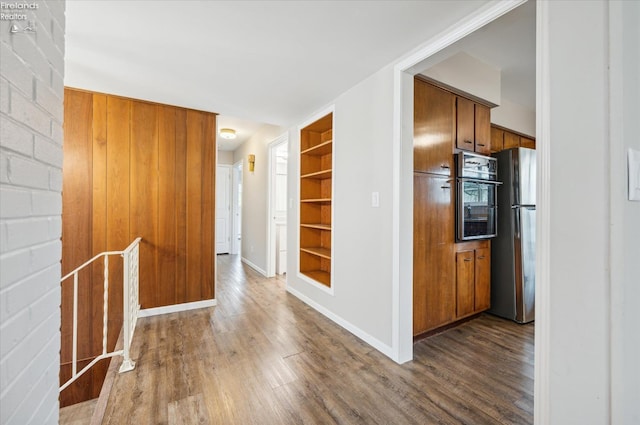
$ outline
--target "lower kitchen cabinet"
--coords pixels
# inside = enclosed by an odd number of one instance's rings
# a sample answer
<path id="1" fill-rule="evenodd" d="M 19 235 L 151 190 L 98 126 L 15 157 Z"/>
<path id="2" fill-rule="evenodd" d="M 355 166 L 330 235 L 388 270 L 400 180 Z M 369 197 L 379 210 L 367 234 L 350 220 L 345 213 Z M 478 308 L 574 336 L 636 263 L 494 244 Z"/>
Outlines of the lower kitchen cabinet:
<path id="1" fill-rule="evenodd" d="M 475 247 L 469 247 L 467 243 L 462 247 L 458 249 L 455 255 L 456 261 L 456 314 L 457 318 L 461 318 L 487 310 L 490 306 L 490 250 L 488 246 L 489 241 L 482 241 L 480 242 L 475 242 Z"/>
<path id="2" fill-rule="evenodd" d="M 464 251 L 455 253 L 456 263 L 456 317 L 464 317 L 474 312 L 474 302 L 475 284 L 474 277 L 475 273 L 474 264 L 474 251 Z"/>
<path id="3" fill-rule="evenodd" d="M 475 262 L 475 274 L 474 279 L 475 283 L 474 292 L 474 311 L 483 311 L 490 308 L 490 299 L 491 291 L 490 287 L 491 275 L 491 267 L 490 248 L 485 247 L 476 249 L 474 258 Z"/>

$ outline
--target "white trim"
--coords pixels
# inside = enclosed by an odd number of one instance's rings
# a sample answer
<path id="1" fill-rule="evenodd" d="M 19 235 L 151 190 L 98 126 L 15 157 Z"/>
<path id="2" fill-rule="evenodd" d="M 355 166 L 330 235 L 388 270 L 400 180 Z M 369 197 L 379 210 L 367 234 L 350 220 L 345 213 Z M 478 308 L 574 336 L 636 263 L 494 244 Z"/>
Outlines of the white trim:
<path id="1" fill-rule="evenodd" d="M 232 215 L 233 189 L 232 182 L 232 178 L 233 166 L 228 164 L 217 164 L 216 168 L 215 179 L 215 185 L 214 194 L 213 194 L 216 199 L 214 210 L 214 229 L 217 222 L 217 185 L 218 178 L 219 174 L 218 172 L 220 168 L 224 169 L 226 174 L 227 172 L 229 177 L 228 182 L 228 194 L 229 196 L 227 232 L 228 236 L 227 247 L 228 248 L 226 252 L 218 252 L 217 244 L 214 240 L 216 254 L 227 254 L 231 253 L 232 249 L 231 244 L 231 236 L 233 232 Z"/>
<path id="2" fill-rule="evenodd" d="M 276 165 L 273 160 L 275 155 L 275 151 L 281 144 L 288 143 L 288 132 L 286 132 L 270 142 L 267 146 L 268 173 L 267 192 L 267 230 L 266 241 L 267 239 L 266 254 L 267 261 L 266 268 L 266 277 L 275 277 L 275 265 L 276 261 L 275 248 L 276 243 L 275 226 L 273 218 L 275 214 L 274 207 L 275 194 L 274 187 L 274 178 L 276 171 Z"/>
<path id="3" fill-rule="evenodd" d="M 296 252 L 296 272 L 297 276 L 312 286 L 321 290 L 333 296 L 335 283 L 334 274 L 334 262 L 335 254 L 334 250 L 335 242 L 335 234 L 334 230 L 335 222 L 335 202 L 332 202 L 331 215 L 332 230 L 331 235 L 331 287 L 328 287 L 302 274 L 300 270 L 300 214 L 301 210 L 300 206 L 301 192 L 300 174 L 301 172 L 300 149 L 300 133 L 302 129 L 331 113 L 332 114 L 332 137 L 333 141 L 332 156 L 332 183 L 331 194 L 335 195 L 336 169 L 335 165 L 336 151 L 336 146 L 335 142 L 336 138 L 335 119 L 335 104 L 332 104 L 311 115 L 308 119 L 298 126 L 298 145 L 296 151 L 298 156 L 297 163 L 298 168 L 295 176 L 298 180 L 297 185 L 298 190 L 297 195 L 297 199 L 298 205 L 297 210 L 296 233 L 296 242 L 295 246 Z"/>
<path id="4" fill-rule="evenodd" d="M 241 262 L 242 262 L 250 267 L 265 277 L 267 277 L 266 271 L 256 265 L 250 261 L 243 257 L 241 257 Z"/>
<path id="5" fill-rule="evenodd" d="M 241 238 L 239 242 L 236 233 L 236 228 L 239 221 L 241 225 L 242 211 L 240 207 L 236 210 L 238 203 L 239 194 L 238 187 L 242 182 L 242 173 L 243 161 L 239 160 L 232 165 L 231 172 L 231 216 L 231 235 L 230 254 L 235 255 L 240 254 L 241 248 Z M 236 177 L 236 171 L 238 171 L 239 181 Z M 237 219 L 235 214 L 237 211 L 239 219 Z"/>
<path id="6" fill-rule="evenodd" d="M 534 350 L 535 354 L 534 377 L 534 424 L 549 424 L 550 368 L 550 262 L 551 209 L 550 200 L 550 121 L 551 113 L 550 104 L 549 45 L 549 3 L 540 0 L 536 6 L 536 97 L 537 101 L 536 108 L 537 191 L 536 256 L 536 292 L 535 296 L 536 318 Z"/>
<path id="7" fill-rule="evenodd" d="M 391 347 L 385 344 L 361 329 L 330 311 L 303 294 L 289 286 L 287 286 L 286 290 L 306 304 L 310 306 L 320 313 L 365 342 L 388 357 L 393 359 L 392 355 L 393 351 Z"/>
<path id="8" fill-rule="evenodd" d="M 208 299 L 210 300 L 205 300 L 193 302 L 177 304 L 173 305 L 139 310 L 138 317 L 148 317 L 179 312 L 192 310 L 197 309 L 212 307 L 217 305 L 216 299 Z"/>
<path id="9" fill-rule="evenodd" d="M 393 211 L 392 268 L 392 359 L 399 363 L 411 360 L 413 351 L 412 324 L 413 316 L 412 307 L 412 274 L 401 266 L 401 258 L 412 258 L 412 245 L 412 234 L 402 227 L 404 221 L 402 212 L 412 214 L 413 206 L 405 191 L 412 177 L 412 168 L 403 167 L 404 162 L 409 160 L 403 156 L 407 143 L 412 142 L 412 135 L 403 135 L 403 82 L 406 75 L 416 73 L 410 69 L 425 59 L 503 15 L 525 2 L 527 0 L 509 0 L 489 3 L 462 21 L 437 35 L 407 57 L 394 65 L 393 170 Z M 405 151 L 412 156 L 412 148 Z"/>

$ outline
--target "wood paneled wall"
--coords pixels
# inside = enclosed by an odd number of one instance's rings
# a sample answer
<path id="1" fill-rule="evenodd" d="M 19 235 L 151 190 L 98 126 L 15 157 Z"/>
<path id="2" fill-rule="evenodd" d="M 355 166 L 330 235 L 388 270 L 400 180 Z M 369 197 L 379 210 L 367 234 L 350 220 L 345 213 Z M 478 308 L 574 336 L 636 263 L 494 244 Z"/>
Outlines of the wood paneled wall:
<path id="1" fill-rule="evenodd" d="M 103 94 L 65 88 L 63 189 L 62 274 L 66 274 L 98 253 L 110 250 L 122 250 L 138 236 L 143 237 L 140 249 L 140 300 L 142 308 L 151 308 L 214 298 L 214 274 L 215 152 L 216 118 L 215 114 Z M 80 369 L 100 353 L 102 348 L 103 270 L 101 260 L 80 275 L 79 296 L 79 324 L 91 323 L 89 327 L 83 326 L 78 335 Z M 110 348 L 115 346 L 122 324 L 122 259 L 110 256 L 109 322 L 108 343 Z M 98 397 L 108 364 L 103 360 L 61 394 L 62 406 Z M 72 325 L 72 278 L 62 286 L 63 309 L 62 314 L 61 383 L 71 375 Z"/>

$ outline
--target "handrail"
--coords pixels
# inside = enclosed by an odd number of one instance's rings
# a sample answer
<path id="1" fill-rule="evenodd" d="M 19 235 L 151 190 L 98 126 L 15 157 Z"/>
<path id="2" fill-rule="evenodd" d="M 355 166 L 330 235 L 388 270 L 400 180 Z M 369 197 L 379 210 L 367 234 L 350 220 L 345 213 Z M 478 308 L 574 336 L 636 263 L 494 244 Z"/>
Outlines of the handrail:
<path id="1" fill-rule="evenodd" d="M 59 388 L 61 392 L 99 361 L 106 358 L 122 355 L 124 359 L 119 372 L 124 372 L 134 369 L 135 363 L 130 357 L 130 348 L 140 307 L 139 302 L 139 244 L 142 238 L 138 237 L 126 248 L 122 251 L 109 251 L 98 254 L 63 277 L 61 284 L 73 275 L 73 324 L 72 377 Z M 101 257 L 104 257 L 103 274 L 104 278 L 103 309 L 103 330 L 102 353 L 78 372 L 77 368 L 78 360 L 77 356 L 78 316 L 78 272 Z M 109 255 L 119 255 L 123 257 L 123 324 L 124 334 L 123 349 L 107 353 L 108 309 L 109 275 Z"/>

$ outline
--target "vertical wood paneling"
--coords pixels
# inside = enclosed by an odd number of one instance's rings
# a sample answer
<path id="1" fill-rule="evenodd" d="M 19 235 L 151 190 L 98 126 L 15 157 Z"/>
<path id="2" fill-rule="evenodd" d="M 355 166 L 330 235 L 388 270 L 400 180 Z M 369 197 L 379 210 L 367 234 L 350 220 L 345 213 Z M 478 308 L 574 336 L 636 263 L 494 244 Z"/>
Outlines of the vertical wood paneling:
<path id="1" fill-rule="evenodd" d="M 64 141 L 63 188 L 62 192 L 64 220 L 62 226 L 62 275 L 69 273 L 92 256 L 91 238 L 92 218 L 91 210 L 92 170 L 91 165 L 92 147 L 91 143 L 92 137 L 92 94 L 77 92 L 65 94 L 65 104 L 69 105 L 64 112 Z M 72 360 L 72 341 L 73 303 L 69 302 L 62 305 L 61 318 L 61 364 L 69 364 Z M 91 282 L 91 269 L 85 269 L 79 275 L 79 300 L 78 317 L 81 324 L 89 321 L 92 313 L 91 304 L 92 293 Z M 78 359 L 91 356 L 92 334 L 92 327 L 79 327 L 78 336 Z M 73 300 L 73 277 L 63 283 L 61 288 L 64 299 Z M 66 391 L 65 397 L 76 399 L 82 396 L 83 388 L 78 385 Z M 61 379 L 68 379 L 71 375 L 71 366 L 61 369 Z M 85 377 L 83 385 L 91 386 L 91 377 Z"/>
<path id="2" fill-rule="evenodd" d="M 177 247 L 175 301 L 177 303 L 185 302 L 187 298 L 187 222 L 187 158 L 187 113 L 185 109 L 180 108 L 176 108 L 176 203 L 176 243 Z"/>
<path id="3" fill-rule="evenodd" d="M 214 238 L 215 192 L 215 175 L 216 165 L 215 156 L 216 144 L 215 140 L 216 130 L 215 116 L 208 114 L 205 116 L 204 131 L 204 141 L 202 153 L 202 231 L 202 276 L 201 297 L 205 299 L 210 299 L 214 297 L 214 271 L 215 253 L 214 246 L 215 242 Z"/>
<path id="4" fill-rule="evenodd" d="M 156 305 L 161 306 L 176 304 L 176 298 L 175 294 L 177 257 L 176 214 L 178 208 L 176 204 L 176 117 L 175 108 L 166 106 L 159 106 L 158 113 L 158 169 L 159 173 L 158 186 L 158 231 L 157 246 L 158 254 L 157 273 L 158 285 Z"/>
<path id="5" fill-rule="evenodd" d="M 143 237 L 140 255 L 140 298 L 143 309 L 214 298 L 215 267 L 214 234 L 215 143 L 216 123 L 214 114 L 72 89 L 65 89 L 65 160 L 63 172 L 63 273 L 67 273 L 97 254 L 105 251 L 122 250 L 136 237 Z M 81 275 L 80 296 L 80 323 L 90 322 L 79 335 L 79 356 L 86 364 L 102 351 L 103 281 L 102 260 Z M 122 326 L 122 258 L 110 256 L 110 269 L 108 349 L 113 349 Z M 104 361 L 96 365 L 75 384 L 61 394 L 62 406 L 98 397 L 108 363 Z M 61 382 L 71 375 L 71 351 L 72 285 L 63 286 Z"/>
<path id="6" fill-rule="evenodd" d="M 131 142 L 130 153 L 131 157 L 130 182 L 130 232 L 129 241 L 141 236 L 139 275 L 140 281 L 146 283 L 140 286 L 140 302 L 142 308 L 150 308 L 158 305 L 157 296 L 159 289 L 158 280 L 156 275 L 157 267 L 157 236 L 158 214 L 158 140 L 157 105 L 144 102 L 131 101 Z"/>
<path id="7" fill-rule="evenodd" d="M 129 128 L 130 110 L 130 100 L 108 96 L 107 101 L 107 240 L 107 250 L 122 250 L 130 243 L 129 222 L 130 162 L 129 158 L 130 140 Z M 122 299 L 123 295 L 122 286 L 122 260 L 112 257 L 109 264 L 110 281 L 109 296 L 109 324 L 108 347 L 114 347 L 120 330 L 122 326 Z"/>
<path id="8" fill-rule="evenodd" d="M 186 302 L 192 302 L 201 299 L 201 284 L 202 274 L 201 265 L 202 253 L 201 249 L 202 237 L 202 165 L 203 139 L 203 116 L 200 112 L 188 110 L 187 115 L 186 179 L 187 185 L 187 212 L 186 216 L 187 250 L 187 278 Z"/>
<path id="9" fill-rule="evenodd" d="M 91 161 L 93 169 L 92 184 L 92 255 L 96 255 L 107 250 L 107 108 L 107 95 L 94 94 L 93 99 L 93 114 L 92 143 L 93 147 Z M 92 284 L 93 290 L 92 305 L 93 317 L 91 322 L 93 326 L 93 340 L 92 357 L 102 352 L 103 319 L 104 275 L 103 261 L 98 261 L 92 268 Z M 108 362 L 103 360 L 86 373 L 91 376 L 92 389 L 90 394 L 94 398 L 98 396 L 107 370 Z"/>

